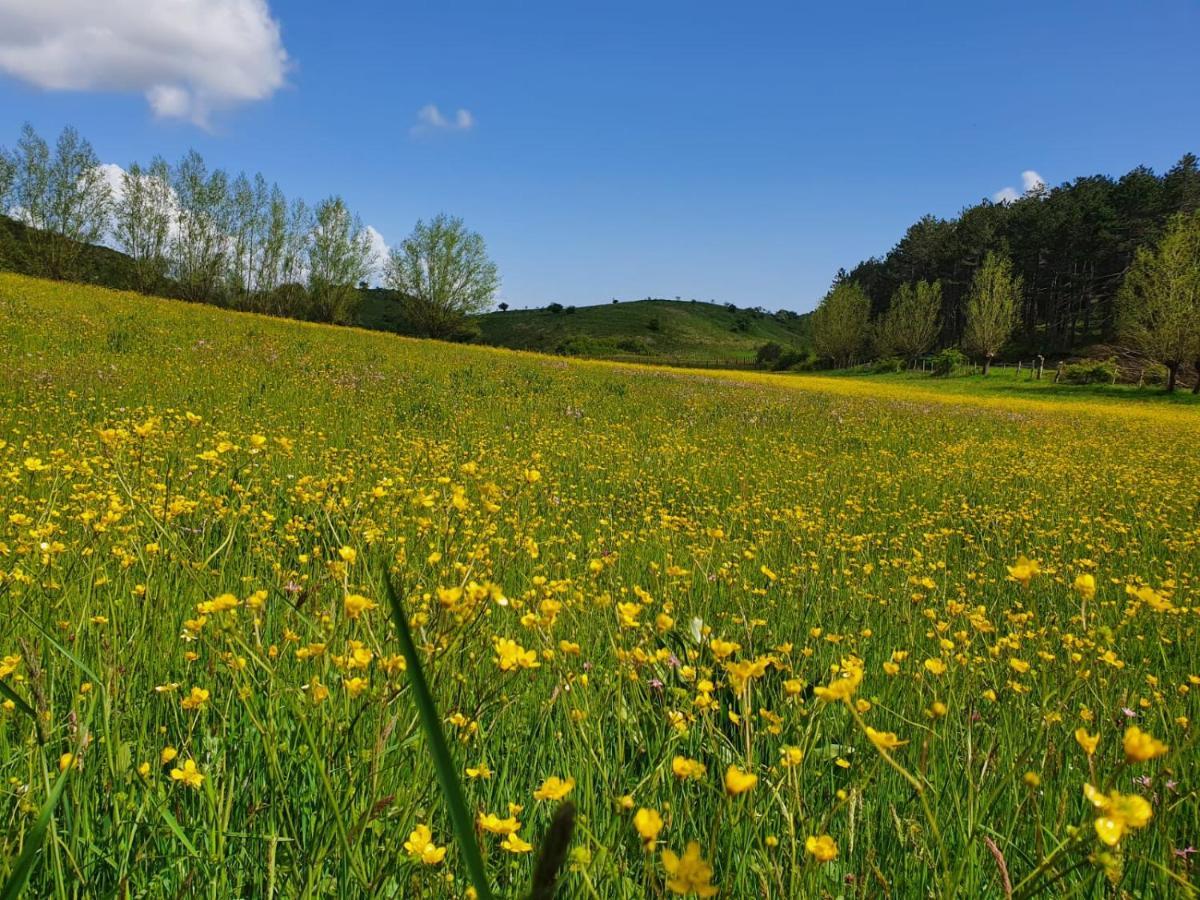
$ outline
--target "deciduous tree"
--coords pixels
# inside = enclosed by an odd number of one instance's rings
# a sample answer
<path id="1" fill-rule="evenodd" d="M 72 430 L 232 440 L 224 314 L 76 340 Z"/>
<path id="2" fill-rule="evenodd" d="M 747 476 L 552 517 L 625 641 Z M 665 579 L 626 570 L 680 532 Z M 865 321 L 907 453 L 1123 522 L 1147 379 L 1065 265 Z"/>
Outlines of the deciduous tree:
<path id="1" fill-rule="evenodd" d="M 498 269 L 487 253 L 483 237 L 465 227 L 462 219 L 441 214 L 428 222 L 419 221 L 411 234 L 390 254 L 386 270 L 386 284 L 400 295 L 407 319 L 417 332 L 427 336 L 446 339 L 460 335 L 467 316 L 486 311 L 499 285 Z"/>
<path id="2" fill-rule="evenodd" d="M 320 202 L 315 209 L 315 222 L 307 252 L 309 294 L 315 316 L 324 321 L 346 323 L 353 321 L 357 294 L 355 285 L 372 271 L 375 260 L 369 237 L 358 217 L 352 215 L 340 197 L 332 197 Z"/>
<path id="3" fill-rule="evenodd" d="M 842 368 L 849 366 L 864 346 L 868 337 L 870 303 L 866 295 L 856 282 L 842 281 L 835 285 L 812 314 L 811 328 L 815 351 L 822 357 L 832 360 L 835 366 Z"/>
<path id="4" fill-rule="evenodd" d="M 873 329 L 873 338 L 876 352 L 880 357 L 897 356 L 910 360 L 922 355 L 934 347 L 939 336 L 942 295 L 940 282 L 920 280 L 914 283 L 903 283 L 893 296 L 886 312 L 879 317 Z"/>
<path id="5" fill-rule="evenodd" d="M 966 348 L 984 358 L 983 375 L 989 374 L 992 361 L 1008 341 L 1016 325 L 1022 279 L 1013 275 L 1011 261 L 1005 256 L 989 252 L 974 275 L 966 307 L 966 322 L 962 341 Z"/>
<path id="6" fill-rule="evenodd" d="M 118 245 L 133 261 L 134 276 L 137 290 L 146 292 L 158 289 L 167 270 L 169 242 L 175 215 L 175 206 L 170 180 L 170 167 L 161 157 L 155 157 L 146 169 L 134 162 L 123 175 L 121 195 L 114 205 L 113 233 Z"/>
<path id="7" fill-rule="evenodd" d="M 78 276 L 76 266 L 86 244 L 98 243 L 107 233 L 112 197 L 94 149 L 73 127 L 63 128 L 52 156 L 47 144 L 30 125 L 25 124 L 13 158 L 13 201 L 17 217 L 32 228 L 26 232 L 30 257 L 41 273 L 49 277 L 67 279 Z"/>
<path id="8" fill-rule="evenodd" d="M 1149 359 L 1165 365 L 1168 371 L 1167 392 L 1175 390 L 1181 365 L 1200 358 L 1200 210 L 1192 213 L 1176 215 L 1156 248 L 1140 248 L 1118 295 L 1117 304 L 1119 333 L 1132 349 Z"/>

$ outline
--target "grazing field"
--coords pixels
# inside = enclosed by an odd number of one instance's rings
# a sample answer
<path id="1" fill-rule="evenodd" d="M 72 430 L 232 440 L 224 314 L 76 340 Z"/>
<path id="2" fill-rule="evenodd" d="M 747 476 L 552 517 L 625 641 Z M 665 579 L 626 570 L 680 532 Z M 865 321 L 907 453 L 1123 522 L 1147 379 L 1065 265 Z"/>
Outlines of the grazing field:
<path id="1" fill-rule="evenodd" d="M 1093 398 L 1074 402 L 941 392 L 932 384 L 814 377 L 704 374 L 578 362 L 287 322 L 11 276 L 0 276 L 0 858 L 0 885 L 31 860 L 29 896 L 465 896 L 468 885 L 387 610 L 386 572 L 403 597 L 472 813 L 492 889 L 501 897 L 524 893 L 553 810 L 573 801 L 579 818 L 561 884 L 563 896 L 1101 896 L 1113 887 L 1142 898 L 1191 894 L 1200 834 L 1197 757 L 1200 424 L 1192 407 Z M 63 791 L 38 854 L 39 814 L 56 788 Z"/>

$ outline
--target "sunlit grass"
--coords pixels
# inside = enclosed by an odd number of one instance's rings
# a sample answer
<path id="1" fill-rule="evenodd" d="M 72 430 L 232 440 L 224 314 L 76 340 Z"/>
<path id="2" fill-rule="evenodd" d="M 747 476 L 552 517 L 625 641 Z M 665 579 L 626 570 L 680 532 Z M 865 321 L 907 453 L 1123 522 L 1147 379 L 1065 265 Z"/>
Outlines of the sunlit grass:
<path id="1" fill-rule="evenodd" d="M 1148 897 L 1188 891 L 1200 821 L 1195 784 L 1198 438 L 1194 409 L 1173 405 L 956 393 L 934 383 L 667 370 L 585 363 L 292 323 L 0 275 L 0 678 L 37 719 L 8 697 L 0 719 L 0 885 L 10 878 L 62 771 L 65 788 L 31 873 L 30 896 L 464 896 L 469 877 L 423 735 L 382 578 L 385 565 L 402 597 L 496 895 L 525 892 L 553 812 L 567 799 L 579 812 L 563 885 L 567 896 L 635 898 L 715 886 L 722 896 L 909 895 L 1099 894 L 1107 879 Z M 1123 746 L 1130 725 L 1170 748 L 1141 743 Z"/>

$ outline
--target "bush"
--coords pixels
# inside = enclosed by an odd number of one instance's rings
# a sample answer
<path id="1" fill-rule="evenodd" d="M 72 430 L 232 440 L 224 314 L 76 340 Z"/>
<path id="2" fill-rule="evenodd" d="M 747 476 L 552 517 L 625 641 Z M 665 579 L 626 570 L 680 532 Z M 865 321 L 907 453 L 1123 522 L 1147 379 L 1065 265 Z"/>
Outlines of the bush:
<path id="1" fill-rule="evenodd" d="M 784 353 L 784 349 L 778 342 L 770 341 L 758 347 L 755 358 L 756 364 L 760 366 L 770 366 L 777 362 Z"/>
<path id="2" fill-rule="evenodd" d="M 906 361 L 900 357 L 891 356 L 878 359 L 871 365 L 870 370 L 873 374 L 891 374 L 900 373 L 904 371 L 906 367 Z"/>
<path id="3" fill-rule="evenodd" d="M 958 348 L 951 347 L 944 349 L 932 357 L 932 375 L 943 377 L 952 375 L 967 364 L 967 359 Z"/>
<path id="4" fill-rule="evenodd" d="M 648 354 L 653 349 L 650 343 L 646 338 L 640 337 L 632 337 L 619 340 L 615 345 L 617 349 L 627 353 L 640 354 Z"/>
<path id="5" fill-rule="evenodd" d="M 805 366 L 810 365 L 813 359 L 810 355 L 796 350 L 788 350 L 783 352 L 771 367 L 775 371 L 784 371 L 802 368 Z"/>
<path id="6" fill-rule="evenodd" d="M 1061 382 L 1071 384 L 1110 384 L 1115 382 L 1119 374 L 1116 362 L 1111 360 L 1086 360 L 1064 366 Z"/>
<path id="7" fill-rule="evenodd" d="M 1158 363 L 1148 363 L 1142 372 L 1141 381 L 1142 384 L 1153 386 L 1162 386 L 1167 383 L 1169 372 L 1166 366 Z"/>
<path id="8" fill-rule="evenodd" d="M 659 317 L 655 316 L 648 321 L 647 326 L 649 330 L 656 332 L 661 331 L 661 323 Z"/>
<path id="9" fill-rule="evenodd" d="M 552 314 L 559 314 L 563 312 L 564 308 L 563 304 L 556 302 L 552 302 L 545 308 Z"/>

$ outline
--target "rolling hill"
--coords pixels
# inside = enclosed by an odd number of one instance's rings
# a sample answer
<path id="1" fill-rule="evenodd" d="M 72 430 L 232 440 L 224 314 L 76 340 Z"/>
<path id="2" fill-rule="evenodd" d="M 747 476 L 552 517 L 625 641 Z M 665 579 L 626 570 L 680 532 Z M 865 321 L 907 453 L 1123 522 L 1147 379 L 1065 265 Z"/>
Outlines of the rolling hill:
<path id="1" fill-rule="evenodd" d="M 788 313 L 776 314 L 695 301 L 645 300 L 563 309 L 553 306 L 541 309 L 486 313 L 477 319 L 483 343 L 517 349 L 582 356 L 649 361 L 708 363 L 742 363 L 752 361 L 758 347 L 770 341 L 801 352 L 808 346 L 808 317 Z"/>

